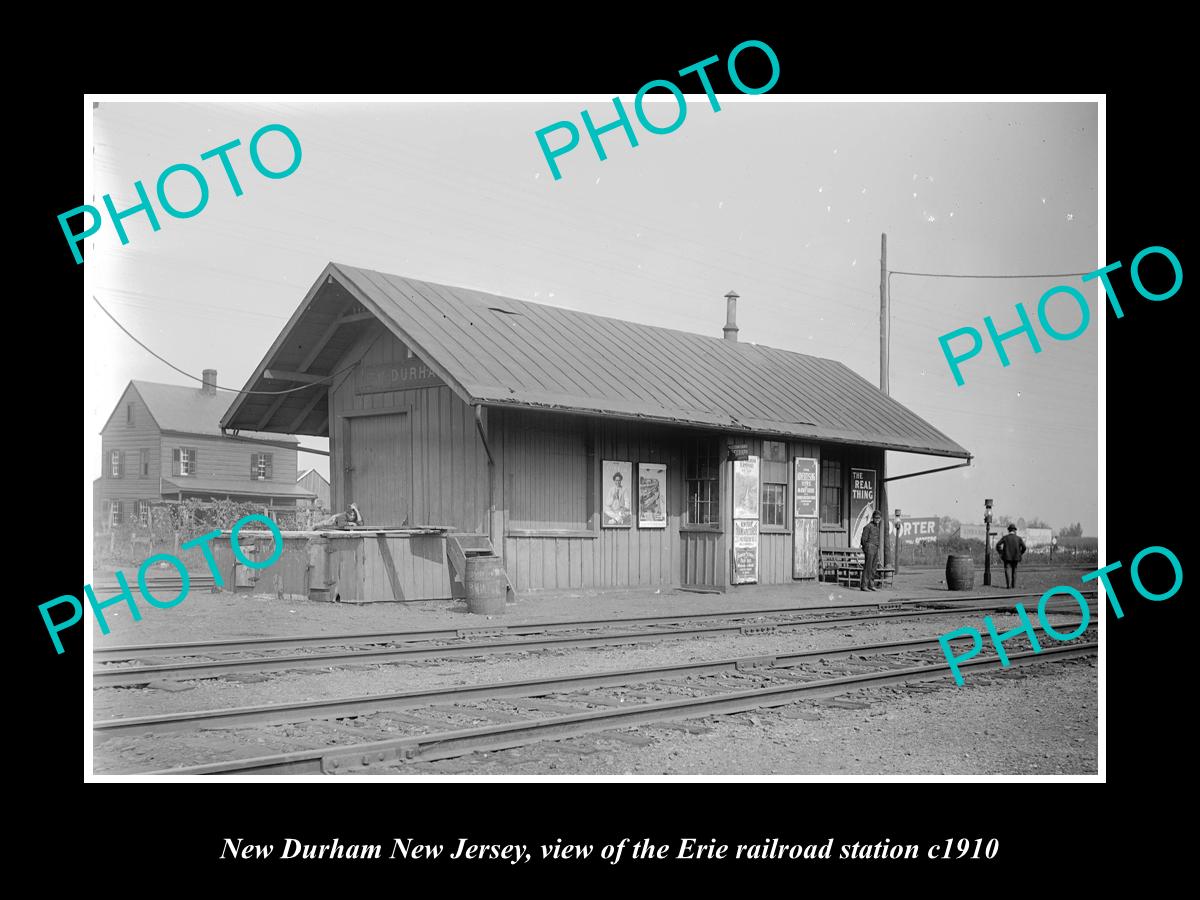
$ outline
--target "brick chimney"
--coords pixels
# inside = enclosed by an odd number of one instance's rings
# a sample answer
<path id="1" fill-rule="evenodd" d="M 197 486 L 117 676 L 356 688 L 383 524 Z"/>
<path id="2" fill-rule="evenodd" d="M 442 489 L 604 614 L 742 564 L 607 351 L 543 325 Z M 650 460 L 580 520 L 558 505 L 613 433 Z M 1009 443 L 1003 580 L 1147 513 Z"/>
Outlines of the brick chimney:
<path id="1" fill-rule="evenodd" d="M 208 395 L 216 395 L 216 387 L 217 371 L 214 369 L 204 369 L 202 373 L 202 382 L 201 393 Z"/>
<path id="2" fill-rule="evenodd" d="M 739 329 L 736 322 L 737 302 L 739 295 L 732 291 L 725 295 L 727 302 L 727 321 L 723 329 L 725 340 L 736 342 Z"/>

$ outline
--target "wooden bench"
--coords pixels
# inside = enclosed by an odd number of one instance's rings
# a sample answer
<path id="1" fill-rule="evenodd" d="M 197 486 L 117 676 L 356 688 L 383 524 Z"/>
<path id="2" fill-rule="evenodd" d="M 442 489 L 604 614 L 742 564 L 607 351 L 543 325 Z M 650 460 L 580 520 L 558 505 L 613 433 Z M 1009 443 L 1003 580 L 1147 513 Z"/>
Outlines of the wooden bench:
<path id="1" fill-rule="evenodd" d="M 862 549 L 842 548 L 820 550 L 820 563 L 821 580 L 834 582 L 845 587 L 855 587 L 861 584 L 864 556 Z M 876 571 L 876 585 L 881 586 L 892 586 L 895 570 L 893 566 L 879 565 Z"/>

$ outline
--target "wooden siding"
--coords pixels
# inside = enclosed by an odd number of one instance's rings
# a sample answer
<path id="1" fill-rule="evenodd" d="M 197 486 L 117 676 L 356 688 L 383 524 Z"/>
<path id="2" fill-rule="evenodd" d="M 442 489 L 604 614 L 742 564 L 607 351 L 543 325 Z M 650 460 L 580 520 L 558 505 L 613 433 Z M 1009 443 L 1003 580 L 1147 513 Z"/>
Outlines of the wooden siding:
<path id="1" fill-rule="evenodd" d="M 469 532 L 486 532 L 489 507 L 487 457 L 476 428 L 473 409 L 444 386 L 385 392 L 357 393 L 359 370 L 364 366 L 411 362 L 404 345 L 377 323 L 334 366 L 335 371 L 361 355 L 362 365 L 334 382 L 329 389 L 331 507 L 339 511 L 360 498 L 346 496 L 346 424 L 367 412 L 406 412 L 409 432 L 407 459 L 397 462 L 411 472 L 410 524 L 443 525 Z M 351 447 L 349 456 L 368 451 L 370 447 Z"/>
<path id="2" fill-rule="evenodd" d="M 500 493 L 499 502 L 505 529 L 503 555 L 511 577 L 519 590 L 670 586 L 679 583 L 680 523 L 684 508 L 680 431 L 607 419 L 507 410 L 491 411 Z M 602 460 L 630 461 L 634 473 L 638 462 L 668 465 L 666 528 L 638 529 L 634 504 L 634 524 L 628 528 L 599 528 L 600 470 Z M 545 446 L 562 449 L 565 445 L 562 435 L 575 431 L 576 464 L 565 462 L 547 469 Z M 514 517 L 514 511 L 551 510 L 550 518 L 540 521 Z M 576 478 L 585 477 L 582 498 Z M 566 505 L 556 496 L 570 494 Z M 561 513 L 564 508 L 574 511 L 569 518 Z"/>
<path id="3" fill-rule="evenodd" d="M 197 466 L 194 476 L 198 479 L 226 479 L 243 483 L 250 479 L 251 456 L 260 452 L 272 454 L 272 478 L 255 483 L 268 491 L 273 483 L 289 488 L 295 485 L 297 477 L 297 453 L 295 449 L 287 450 L 278 446 L 210 436 L 170 433 L 161 434 L 161 445 L 158 462 L 164 477 L 181 484 L 190 476 L 182 476 L 172 470 L 172 452 L 185 446 L 197 450 Z"/>
<path id="4" fill-rule="evenodd" d="M 102 433 L 102 470 L 98 494 L 103 499 L 156 499 L 160 497 L 159 479 L 162 469 L 159 432 L 145 404 L 131 385 L 127 387 Z M 124 454 L 124 472 L 122 478 L 112 478 L 111 473 L 110 453 L 116 449 Z M 141 450 L 146 450 L 149 457 L 149 473 L 144 477 L 139 476 Z M 133 408 L 133 425 L 126 425 L 126 408 L 129 403 Z"/>
<path id="5" fill-rule="evenodd" d="M 268 593 L 288 599 L 312 599 L 354 603 L 446 599 L 451 597 L 444 538 L 440 536 L 365 535 L 327 539 L 314 536 L 286 537 L 281 558 L 267 568 L 258 570 L 254 593 Z M 213 541 L 214 557 L 227 585 L 234 585 L 234 558 L 228 534 Z M 257 546 L 258 559 L 267 558 L 273 551 L 273 540 L 267 533 L 243 531 L 239 536 L 240 544 Z"/>
<path id="6" fill-rule="evenodd" d="M 330 485 L 319 472 L 314 469 L 309 469 L 303 477 L 298 480 L 298 484 L 304 489 L 315 494 L 316 498 L 311 501 L 303 501 L 307 504 L 322 509 L 330 509 Z"/>

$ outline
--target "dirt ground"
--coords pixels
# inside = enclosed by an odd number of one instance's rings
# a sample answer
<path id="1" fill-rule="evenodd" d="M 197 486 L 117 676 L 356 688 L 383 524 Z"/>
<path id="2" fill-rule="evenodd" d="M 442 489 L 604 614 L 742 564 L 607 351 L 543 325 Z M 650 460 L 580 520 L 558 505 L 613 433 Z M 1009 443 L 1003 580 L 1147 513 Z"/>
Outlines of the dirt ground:
<path id="1" fill-rule="evenodd" d="M 863 602 L 869 604 L 912 597 L 940 597 L 965 600 L 962 593 L 946 590 L 942 569 L 901 570 L 894 587 L 872 594 L 828 584 L 807 582 L 776 586 L 747 586 L 732 588 L 722 594 L 700 594 L 675 589 L 612 591 L 543 592 L 526 594 L 501 617 L 469 614 L 465 602 L 445 600 L 408 603 L 336 604 L 324 602 L 282 600 L 267 594 L 218 592 L 196 589 L 177 606 L 162 610 L 141 603 L 142 621 L 134 621 L 124 603 L 103 610 L 111 632 L 105 637 L 91 613 L 94 647 L 129 644 L 439 628 L 467 628 L 500 624 L 657 615 Z M 1080 587 L 1079 577 L 1091 568 L 1031 568 L 1021 572 L 1020 591 L 1040 591 L 1059 584 Z M 971 595 L 1004 594 L 1003 573 L 994 572 L 993 587 L 984 588 L 979 572 Z"/>
<path id="2" fill-rule="evenodd" d="M 1036 665 L 997 673 L 969 673 L 965 687 L 956 687 L 948 677 L 937 683 L 871 689 L 824 701 L 805 701 L 778 708 L 618 731 L 437 762 L 409 764 L 388 774 L 557 775 L 776 775 L 1095 774 L 1097 765 L 1097 679 L 1094 659 Z M 422 660 L 402 665 L 356 665 L 323 670 L 270 672 L 132 688 L 106 688 L 93 692 L 96 719 L 353 696 L 707 660 L 935 636 L 968 625 L 982 629 L 980 612 L 953 609 L 922 619 L 827 625 L 767 635 L 728 635 L 640 644 Z M 478 626 L 488 622 L 454 603 L 344 605 L 290 602 L 242 594 L 197 593 L 174 610 L 147 610 L 143 623 L 125 622 L 95 644 L 209 639 L 231 637 Z M 861 601 L 869 605 L 910 596 L 950 598 L 936 571 L 903 572 L 896 589 L 872 595 L 820 584 L 715 595 L 643 591 L 526 597 L 493 623 L 540 621 L 789 607 Z M 103 741 L 96 745 L 98 769 L 167 767 L 297 748 L 307 732 L 302 727 L 278 727 Z M 1030 572 L 1024 580 L 1032 593 L 1057 584 L 1078 585 L 1079 570 Z M 1017 617 L 995 613 L 998 629 L 1015 627 Z M 1055 606 L 1065 618 L 1078 614 L 1071 601 Z M 1005 588 L 980 589 L 973 594 L 1004 594 Z"/>
<path id="3" fill-rule="evenodd" d="M 1018 668 L 998 674 L 972 676 L 961 689 L 947 684 L 928 692 L 905 686 L 865 690 L 824 701 L 805 701 L 777 708 L 550 742 L 431 763 L 416 763 L 390 772 L 489 775 L 847 775 L 1094 775 L 1097 771 L 1097 678 L 1094 658 Z"/>

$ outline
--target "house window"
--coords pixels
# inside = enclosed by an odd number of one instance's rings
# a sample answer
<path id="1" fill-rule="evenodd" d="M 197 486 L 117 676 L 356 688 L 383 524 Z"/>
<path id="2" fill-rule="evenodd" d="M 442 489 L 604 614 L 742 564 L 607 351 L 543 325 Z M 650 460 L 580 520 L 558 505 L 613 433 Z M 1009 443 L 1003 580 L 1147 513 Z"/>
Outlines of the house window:
<path id="1" fill-rule="evenodd" d="M 253 453 L 251 456 L 251 478 L 257 480 L 266 480 L 272 478 L 272 454 L 268 453 Z"/>
<path id="2" fill-rule="evenodd" d="M 123 460 L 122 451 L 118 450 L 114 450 L 110 452 L 110 477 L 115 478 L 121 478 L 123 473 Z"/>
<path id="3" fill-rule="evenodd" d="M 760 520 L 762 528 L 787 529 L 788 466 L 786 460 L 786 445 L 782 442 L 763 441 L 763 458 L 760 464 L 761 491 Z"/>
<path id="4" fill-rule="evenodd" d="M 720 460 L 717 440 L 700 440 L 688 448 L 685 466 L 687 505 L 686 525 L 719 526 L 719 472 Z"/>
<path id="5" fill-rule="evenodd" d="M 121 502 L 115 500 L 110 502 L 110 516 L 109 521 L 110 527 L 116 527 L 120 525 L 121 521 Z"/>
<path id="6" fill-rule="evenodd" d="M 134 423 L 133 408 L 133 404 L 129 403 L 126 407 L 126 422 L 127 426 L 132 426 Z"/>
<path id="7" fill-rule="evenodd" d="M 174 450 L 173 455 L 175 464 L 174 469 L 175 474 L 182 476 L 190 476 L 196 474 L 197 458 L 197 454 L 195 448 L 187 448 L 185 447 Z"/>
<path id="8" fill-rule="evenodd" d="M 149 450 L 144 448 L 140 450 L 139 477 L 145 478 L 149 476 Z"/>
<path id="9" fill-rule="evenodd" d="M 842 523 L 842 468 L 840 462 L 824 459 L 821 466 L 821 500 L 820 504 L 821 524 L 840 527 Z"/>
<path id="10" fill-rule="evenodd" d="M 141 525 L 146 526 L 150 526 L 150 514 L 151 508 L 149 500 L 139 500 L 137 508 L 138 512 L 138 520 Z"/>

